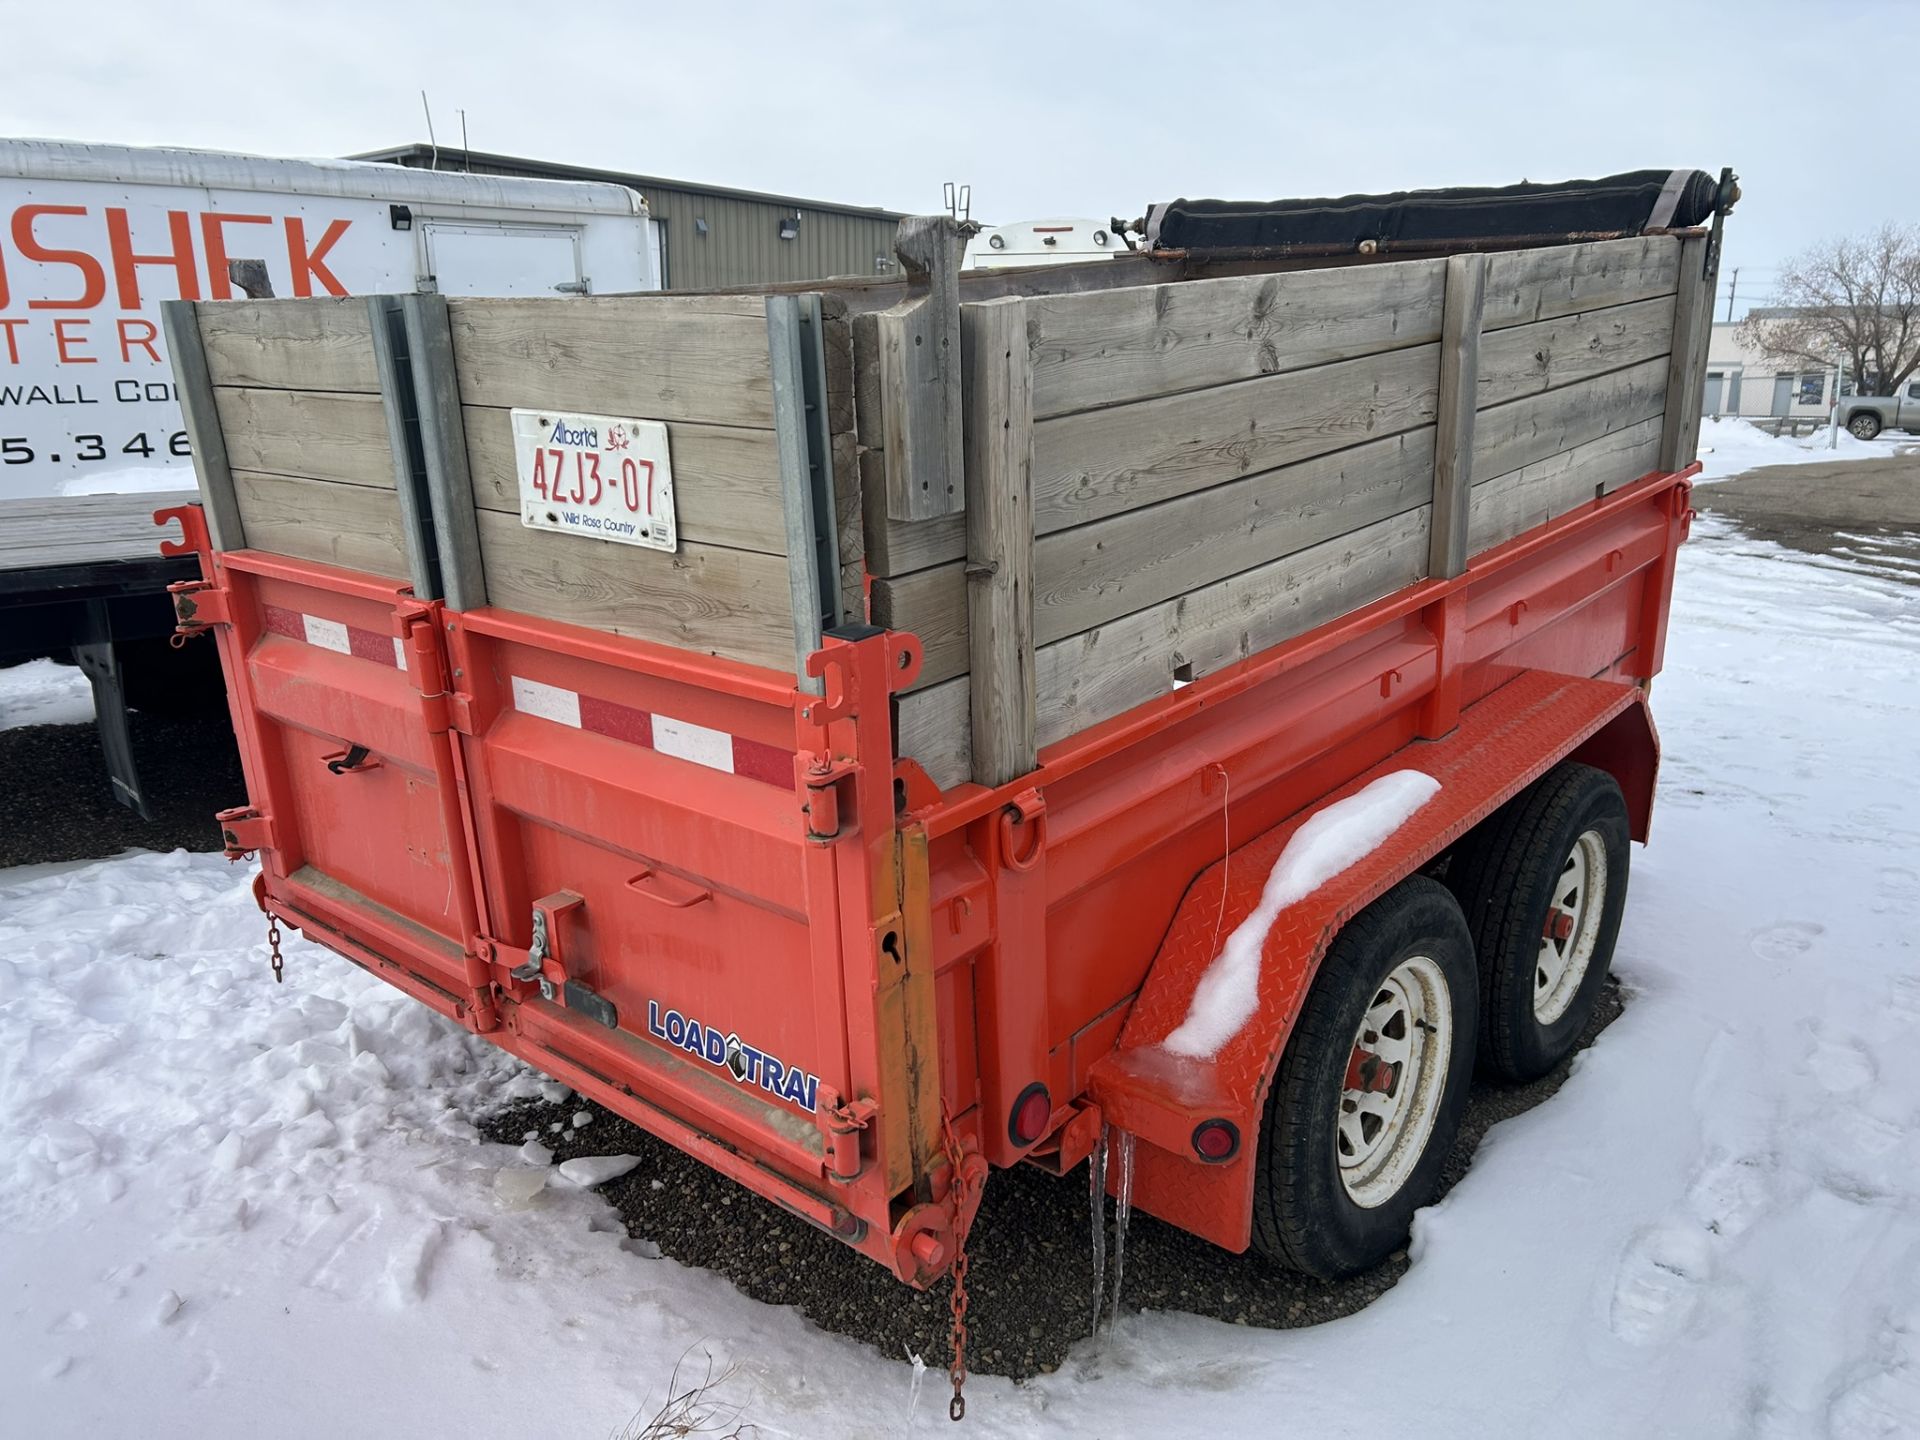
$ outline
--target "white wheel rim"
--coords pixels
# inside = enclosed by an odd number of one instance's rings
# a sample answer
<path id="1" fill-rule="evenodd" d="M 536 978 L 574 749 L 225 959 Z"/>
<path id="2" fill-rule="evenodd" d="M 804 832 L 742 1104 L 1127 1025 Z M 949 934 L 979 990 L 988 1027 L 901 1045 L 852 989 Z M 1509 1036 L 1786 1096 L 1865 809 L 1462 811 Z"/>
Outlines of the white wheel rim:
<path id="1" fill-rule="evenodd" d="M 1450 989 L 1437 961 L 1423 954 L 1404 958 L 1378 987 L 1359 1025 L 1341 1090 L 1335 1145 L 1342 1185 L 1349 1197 L 1362 1208 L 1375 1208 L 1400 1191 L 1426 1148 L 1446 1085 L 1453 1031 Z"/>
<path id="2" fill-rule="evenodd" d="M 1598 832 L 1589 829 L 1577 838 L 1554 883 L 1533 978 L 1533 1014 L 1542 1025 L 1554 1024 L 1567 1013 L 1590 968 L 1605 905 L 1608 878 L 1606 848 Z"/>

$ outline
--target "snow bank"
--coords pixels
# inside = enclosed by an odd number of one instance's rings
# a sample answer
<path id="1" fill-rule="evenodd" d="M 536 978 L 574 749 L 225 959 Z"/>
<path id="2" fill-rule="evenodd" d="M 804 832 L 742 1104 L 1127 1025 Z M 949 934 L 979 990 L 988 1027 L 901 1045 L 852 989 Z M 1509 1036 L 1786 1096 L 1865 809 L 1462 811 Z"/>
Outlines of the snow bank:
<path id="1" fill-rule="evenodd" d="M 1193 1058 L 1210 1058 L 1241 1029 L 1256 1008 L 1261 957 L 1267 935 L 1282 910 L 1308 895 L 1376 849 L 1441 788 L 1437 780 L 1421 771 L 1403 770 L 1380 777 L 1355 794 L 1319 810 L 1295 831 L 1275 862 L 1256 908 L 1233 932 L 1196 987 L 1186 1018 L 1162 1043 L 1169 1052 Z"/>
<path id="2" fill-rule="evenodd" d="M 0 670 L 0 731 L 32 725 L 91 724 L 95 717 L 91 683 L 76 666 L 57 663 L 49 659 L 38 659 Z"/>
<path id="3" fill-rule="evenodd" d="M 1799 438 L 1772 435 L 1745 420 L 1724 417 L 1702 421 L 1698 452 L 1703 465 L 1699 479 L 1703 484 L 1731 478 L 1748 470 L 1768 466 L 1893 457 L 1903 446 L 1893 436 L 1864 442 L 1843 430 L 1839 433 L 1837 448 L 1828 449 L 1829 435 L 1827 428 Z"/>

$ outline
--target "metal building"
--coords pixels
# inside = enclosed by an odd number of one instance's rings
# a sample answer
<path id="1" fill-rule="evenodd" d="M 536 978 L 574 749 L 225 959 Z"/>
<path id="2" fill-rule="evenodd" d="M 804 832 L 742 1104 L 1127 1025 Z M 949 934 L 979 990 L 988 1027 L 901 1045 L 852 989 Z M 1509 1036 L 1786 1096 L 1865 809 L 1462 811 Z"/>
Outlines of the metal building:
<path id="1" fill-rule="evenodd" d="M 659 227 L 664 288 L 699 291 L 748 284 L 888 273 L 894 265 L 893 239 L 901 213 L 875 208 L 845 205 L 525 158 L 415 143 L 348 157 L 361 160 L 509 176 L 615 182 L 640 191 Z"/>

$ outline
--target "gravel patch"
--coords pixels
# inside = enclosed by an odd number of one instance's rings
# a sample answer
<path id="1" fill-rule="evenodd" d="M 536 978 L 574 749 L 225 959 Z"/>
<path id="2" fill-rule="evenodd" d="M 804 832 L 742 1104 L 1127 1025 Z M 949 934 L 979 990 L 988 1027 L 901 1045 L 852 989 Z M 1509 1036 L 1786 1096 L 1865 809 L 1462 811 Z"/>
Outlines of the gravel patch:
<path id="1" fill-rule="evenodd" d="M 0 786 L 6 823 L 0 826 L 0 867 L 105 858 L 129 849 L 212 851 L 222 848 L 214 813 L 245 802 L 245 788 L 230 722 L 223 707 L 200 715 L 181 716 L 133 713 L 130 726 L 136 762 L 154 817 L 150 822 L 115 801 L 96 729 L 91 724 L 29 726 L 0 732 Z"/>
<path id="2" fill-rule="evenodd" d="M 631 1153 L 642 1163 L 600 1188 L 626 1225 L 632 1249 L 712 1270 L 758 1301 L 794 1306 L 820 1327 L 865 1342 L 891 1358 L 915 1351 L 938 1369 L 947 1361 L 948 1286 L 916 1293 L 883 1268 L 600 1107 L 571 1096 L 560 1103 L 518 1102 L 478 1121 L 488 1139 L 517 1145 L 531 1133 L 561 1161 L 578 1156 Z M 1029 1166 L 992 1172 L 970 1240 L 970 1370 L 1019 1378 L 1055 1370 L 1089 1330 L 1092 1304 L 1087 1172 L 1084 1164 L 1059 1180 Z M 1239 1324 L 1283 1329 L 1319 1323 L 1356 1312 L 1390 1289 L 1408 1266 L 1404 1251 L 1373 1271 L 1328 1284 L 1273 1266 L 1251 1254 L 1235 1255 L 1137 1212 L 1127 1240 L 1124 1308 L 1179 1311 Z M 1571 1060 L 1543 1079 L 1520 1087 L 1477 1082 L 1442 1181 L 1442 1194 L 1462 1177 L 1487 1129 L 1544 1101 L 1565 1081 Z M 1620 987 L 1610 979 L 1579 1048 L 1583 1049 L 1624 1009 Z M 584 1104 L 593 1117 L 583 1128 L 571 1123 Z"/>

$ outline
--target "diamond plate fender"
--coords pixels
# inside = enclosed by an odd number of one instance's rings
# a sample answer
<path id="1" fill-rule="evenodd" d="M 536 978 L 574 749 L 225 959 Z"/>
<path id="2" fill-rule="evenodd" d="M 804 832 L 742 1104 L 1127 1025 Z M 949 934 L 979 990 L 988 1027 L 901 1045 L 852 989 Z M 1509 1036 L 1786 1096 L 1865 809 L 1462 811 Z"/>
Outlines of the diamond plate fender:
<path id="1" fill-rule="evenodd" d="M 1442 740 L 1415 742 L 1202 872 L 1188 889 L 1113 1052 L 1092 1070 L 1090 1091 L 1112 1126 L 1138 1135 L 1134 1203 L 1160 1218 L 1237 1252 L 1248 1246 L 1260 1118 L 1278 1061 L 1321 959 L 1342 925 L 1368 903 L 1436 857 L 1492 811 L 1634 708 L 1644 712 L 1644 693 L 1634 685 L 1527 670 L 1462 713 L 1460 726 Z M 1185 1018 L 1196 986 L 1226 937 L 1253 909 L 1287 841 L 1312 813 L 1391 772 L 1411 767 L 1436 777 L 1442 789 L 1381 847 L 1281 914 L 1265 940 L 1257 1009 L 1211 1061 L 1175 1056 L 1160 1044 Z M 1190 1146 L 1196 1125 L 1219 1117 L 1235 1124 L 1244 1140 L 1231 1161 L 1203 1165 Z"/>

